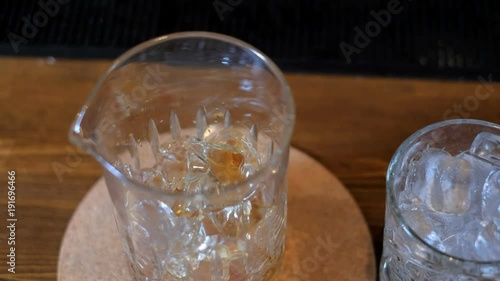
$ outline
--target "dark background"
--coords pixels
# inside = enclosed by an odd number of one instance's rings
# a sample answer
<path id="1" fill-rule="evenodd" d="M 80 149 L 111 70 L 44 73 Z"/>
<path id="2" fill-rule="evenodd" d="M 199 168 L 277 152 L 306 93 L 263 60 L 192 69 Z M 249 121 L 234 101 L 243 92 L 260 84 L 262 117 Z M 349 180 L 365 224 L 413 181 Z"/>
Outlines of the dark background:
<path id="1" fill-rule="evenodd" d="M 500 2 L 493 0 L 472 1 L 456 0 L 424 1 L 400 0 L 401 13 L 393 14 L 386 27 L 382 27 L 366 46 L 350 56 L 352 62 L 348 63 L 339 46 L 343 42 L 354 47 L 355 27 L 363 30 L 374 18 L 370 11 L 378 12 L 387 9 L 388 1 L 368 0 L 352 0 L 344 1 L 324 0 L 298 1 L 211 0 L 204 1 L 182 0 L 147 0 L 143 1 L 129 0 L 64 0 L 67 4 L 58 4 L 59 8 L 37 31 L 35 35 L 20 45 L 16 54 L 9 40 L 9 34 L 23 35 L 23 17 L 33 20 L 33 16 L 42 9 L 36 0 L 10 0 L 0 2 L 0 55 L 45 56 L 80 58 L 114 58 L 128 48 L 153 37 L 179 31 L 202 30 L 222 33 L 234 36 L 252 44 L 266 53 L 281 67 L 288 71 L 387 75 L 458 79 L 476 79 L 478 75 L 495 74 L 500 70 L 500 36 Z M 57 0 L 40 0 L 45 3 Z"/>

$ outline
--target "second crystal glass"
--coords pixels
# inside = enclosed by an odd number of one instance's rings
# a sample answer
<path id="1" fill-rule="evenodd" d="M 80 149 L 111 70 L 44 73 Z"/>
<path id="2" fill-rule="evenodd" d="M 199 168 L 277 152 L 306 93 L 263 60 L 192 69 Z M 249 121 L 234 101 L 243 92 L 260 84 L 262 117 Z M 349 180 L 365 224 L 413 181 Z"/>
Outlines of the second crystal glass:
<path id="1" fill-rule="evenodd" d="M 254 280 L 265 281 L 274 279 L 282 261 L 284 249 L 287 193 L 286 176 L 289 143 L 294 123 L 294 106 L 290 91 L 282 73 L 271 60 L 244 42 L 222 35 L 199 32 L 189 32 L 170 35 L 152 40 L 137 46 L 120 57 L 100 80 L 71 128 L 70 135 L 72 142 L 90 152 L 105 168 L 105 179 L 113 202 L 116 220 L 125 253 L 129 260 L 135 280 L 186 280 L 201 281 Z"/>
<path id="2" fill-rule="evenodd" d="M 421 129 L 408 138 L 398 149 L 389 165 L 387 176 L 387 201 L 385 221 L 384 246 L 380 269 L 380 281 L 449 280 L 465 281 L 500 280 L 500 130 L 500 125 L 478 120 L 458 119 L 440 122 Z"/>

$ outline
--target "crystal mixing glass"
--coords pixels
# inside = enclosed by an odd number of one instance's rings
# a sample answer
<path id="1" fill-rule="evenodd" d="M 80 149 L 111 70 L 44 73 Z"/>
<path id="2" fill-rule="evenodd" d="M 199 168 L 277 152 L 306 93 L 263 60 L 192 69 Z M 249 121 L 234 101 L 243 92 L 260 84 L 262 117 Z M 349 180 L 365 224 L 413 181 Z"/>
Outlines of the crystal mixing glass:
<path id="1" fill-rule="evenodd" d="M 169 35 L 148 41 L 132 49 L 117 59 L 97 84 L 70 130 L 70 138 L 73 143 L 89 152 L 105 167 L 104 175 L 114 208 L 114 213 L 123 248 L 135 280 L 243 281 L 248 280 L 264 281 L 273 280 L 279 270 L 283 258 L 286 223 L 287 190 L 286 177 L 289 144 L 294 122 L 294 108 L 292 96 L 282 73 L 271 60 L 251 46 L 234 38 L 206 32 L 189 32 Z"/>
<path id="2" fill-rule="evenodd" d="M 500 125 L 477 120 L 461 119 L 441 122 L 429 126 L 415 133 L 404 142 L 397 151 L 390 164 L 387 176 L 387 197 L 383 255 L 380 270 L 381 281 L 398 280 L 481 281 L 500 280 Z"/>

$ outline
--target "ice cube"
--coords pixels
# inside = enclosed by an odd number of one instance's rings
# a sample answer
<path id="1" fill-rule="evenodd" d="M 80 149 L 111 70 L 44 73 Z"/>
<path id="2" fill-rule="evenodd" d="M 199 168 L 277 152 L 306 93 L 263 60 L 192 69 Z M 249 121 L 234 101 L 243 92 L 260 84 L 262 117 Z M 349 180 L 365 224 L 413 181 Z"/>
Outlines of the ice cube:
<path id="1" fill-rule="evenodd" d="M 402 196 L 410 202 L 416 195 L 422 202 L 427 202 L 428 198 L 428 192 L 427 188 L 428 186 L 426 177 L 428 168 L 427 167 L 440 156 L 441 157 L 450 156 L 446 151 L 439 149 L 435 149 L 431 148 L 423 151 L 419 153 L 415 153 L 412 157 L 412 159 L 408 161 L 408 174 L 406 178 L 405 186 L 400 194 L 400 198 Z"/>
<path id="2" fill-rule="evenodd" d="M 439 234 L 434 230 L 438 225 L 433 225 L 430 219 L 429 215 L 430 211 L 416 210 L 408 210 L 403 213 L 403 216 L 410 227 L 413 230 L 422 238 L 428 243 L 433 246 L 440 250 L 445 250 L 442 244 L 442 240 Z"/>
<path id="3" fill-rule="evenodd" d="M 225 246 L 221 244 L 222 245 L 217 245 L 211 253 L 211 273 L 212 271 L 211 277 L 211 281 L 228 281 L 230 276 L 229 273 L 230 262 L 228 250 Z"/>
<path id="4" fill-rule="evenodd" d="M 236 128 L 232 127 L 223 129 L 217 132 L 212 134 L 205 139 L 210 144 L 221 146 L 229 147 L 236 152 L 243 155 L 246 163 L 250 163 L 254 165 L 257 165 L 260 158 L 259 154 L 257 150 L 257 135 L 256 137 L 257 132 L 255 126 L 251 126 L 250 131 L 245 131 L 248 129 Z"/>
<path id="5" fill-rule="evenodd" d="M 437 212 L 423 208 L 424 209 L 408 209 L 403 211 L 403 216 L 410 228 L 429 244 L 433 246 L 438 250 L 452 254 L 462 247 L 460 243 L 464 228 L 464 218 L 460 215 Z M 468 241 L 474 241 L 469 239 Z"/>
<path id="6" fill-rule="evenodd" d="M 437 162 L 437 166 L 430 166 L 428 172 L 427 179 L 431 184 L 429 191 L 429 200 L 433 209 L 440 212 L 451 213 L 465 213 L 469 208 L 471 203 L 470 200 L 471 195 L 470 186 L 471 171 L 470 164 L 466 161 L 449 156 L 445 156 Z"/>
<path id="7" fill-rule="evenodd" d="M 147 186 L 152 187 L 159 190 L 165 190 L 167 187 L 167 183 L 165 175 L 164 175 L 162 170 L 147 168 L 146 169 L 142 169 L 140 173 L 140 181 L 145 183 Z"/>
<path id="8" fill-rule="evenodd" d="M 480 219 L 481 213 L 482 212 L 481 207 L 483 187 L 488 176 L 491 172 L 493 168 L 492 164 L 467 151 L 455 156 L 458 158 L 466 161 L 470 164 L 471 170 L 469 182 L 470 189 L 471 195 L 471 204 L 469 209 L 466 215 L 468 218 L 468 220 L 475 220 Z"/>
<path id="9" fill-rule="evenodd" d="M 239 237 L 248 231 L 250 227 L 251 222 L 251 218 L 252 206 L 250 201 L 244 201 L 236 205 L 226 207 L 219 211 L 211 212 L 207 214 L 219 232 L 229 237 Z"/>
<path id="10" fill-rule="evenodd" d="M 130 249 L 134 254 L 131 258 L 133 258 L 135 264 L 137 264 L 141 271 L 145 273 L 148 272 L 155 272 L 155 265 L 152 261 L 151 257 L 155 257 L 155 250 L 152 246 L 152 240 L 148 231 L 141 225 L 136 222 L 132 222 L 127 228 L 128 238 Z"/>
<path id="11" fill-rule="evenodd" d="M 483 220 L 490 222 L 495 222 L 500 227 L 500 171 L 493 171 L 487 179 L 482 192 L 482 216 Z"/>
<path id="12" fill-rule="evenodd" d="M 207 156 L 208 164 L 209 162 L 211 172 L 218 181 L 223 185 L 227 185 L 234 184 L 240 182 L 244 179 L 243 174 L 241 168 L 245 160 L 244 155 L 232 149 L 224 147 L 214 147 L 208 152 Z"/>
<path id="13" fill-rule="evenodd" d="M 202 193 L 208 196 L 212 196 L 220 194 L 221 190 L 221 186 L 220 182 L 215 179 L 214 176 L 208 173 L 204 175 L 198 180 L 197 184 Z"/>
<path id="14" fill-rule="evenodd" d="M 453 157 L 443 150 L 430 149 L 432 150 L 423 151 L 419 159 L 409 165 L 409 174 L 407 178 L 406 187 L 421 198 L 427 205 L 431 209 L 438 212 L 459 214 L 457 213 L 464 213 L 470 208 L 471 200 L 471 191 L 470 187 L 471 181 L 471 170 L 470 163 L 466 160 Z"/>
<path id="15" fill-rule="evenodd" d="M 428 222 L 432 225 L 433 229 L 439 236 L 443 240 L 459 232 L 463 231 L 464 226 L 466 221 L 467 221 L 467 217 L 462 214 L 455 214 L 436 212 L 429 211 L 428 218 L 429 216 Z"/>
<path id="16" fill-rule="evenodd" d="M 203 179 L 207 177 L 210 177 L 209 172 L 209 168 L 208 163 L 205 162 L 202 157 L 195 153 L 191 153 L 187 159 L 187 171 L 185 177 L 184 187 L 183 191 L 189 194 L 194 194 L 198 193 L 202 191 L 202 187 Z"/>
<path id="17" fill-rule="evenodd" d="M 167 259 L 165 263 L 165 267 L 168 273 L 169 274 L 174 278 L 176 278 L 173 280 L 181 280 L 185 279 L 190 271 L 190 268 L 187 260 L 183 253 L 179 254 L 175 253 L 171 253 L 167 258 Z"/>
<path id="18" fill-rule="evenodd" d="M 191 153 L 193 154 L 190 154 L 187 160 L 188 170 L 187 177 L 186 175 L 186 180 L 190 181 L 194 181 L 199 179 L 200 177 L 208 172 L 209 168 L 208 164 L 206 162 L 203 158 L 203 157 L 195 153 Z"/>
<path id="19" fill-rule="evenodd" d="M 164 159 L 172 161 L 185 161 L 186 154 L 186 150 L 185 141 L 182 139 L 176 139 L 167 142 L 161 145 L 159 149 L 161 155 Z"/>
<path id="20" fill-rule="evenodd" d="M 187 165 L 185 161 L 181 161 L 170 159 L 164 159 L 153 168 L 159 171 L 166 176 L 165 178 L 167 185 L 167 190 L 175 193 L 179 193 L 184 191 L 185 178 L 187 169 Z"/>
<path id="21" fill-rule="evenodd" d="M 477 238 L 474 243 L 475 250 L 477 255 L 480 260 L 487 261 L 500 260 L 500 228 L 492 222 L 482 222 L 480 228 Z"/>
<path id="22" fill-rule="evenodd" d="M 444 248 L 444 252 L 456 257 L 467 259 L 477 259 L 477 257 L 474 253 L 474 248 L 473 243 L 477 237 L 478 233 L 478 229 L 479 221 L 474 220 L 461 224 L 460 228 L 449 232 L 447 237 L 443 239 L 442 244 Z"/>
<path id="23" fill-rule="evenodd" d="M 189 154 L 196 154 L 204 159 L 206 156 L 207 145 L 201 138 L 191 136 L 186 139 L 185 144 L 186 150 L 187 150 Z"/>
<path id="24" fill-rule="evenodd" d="M 488 161 L 500 167 L 500 136 L 487 132 L 482 132 L 476 136 L 470 149 L 471 153 Z"/>
<path id="25" fill-rule="evenodd" d="M 208 236 L 203 225 L 201 220 L 197 217 L 189 217 L 186 215 L 182 215 L 175 218 L 175 224 L 171 232 L 167 233 L 172 237 L 179 237 L 179 239 L 165 239 L 169 241 L 169 246 L 168 250 L 162 253 L 167 261 L 167 270 L 173 275 L 183 274 L 188 271 L 197 269 L 201 260 L 207 257 L 216 241 L 216 237 L 212 237 Z"/>
<path id="26" fill-rule="evenodd" d="M 416 194 L 412 189 L 406 188 L 401 192 L 399 193 L 398 200 L 398 204 L 400 209 L 404 212 L 409 211 L 413 211 L 422 210 L 426 206 L 421 197 Z"/>
<path id="27" fill-rule="evenodd" d="M 206 259 L 208 254 L 212 251 L 213 247 L 217 244 L 218 236 L 216 235 L 209 235 L 211 236 L 206 236 L 204 242 L 199 245 L 197 249 L 198 255 L 198 260 L 200 261 Z"/>

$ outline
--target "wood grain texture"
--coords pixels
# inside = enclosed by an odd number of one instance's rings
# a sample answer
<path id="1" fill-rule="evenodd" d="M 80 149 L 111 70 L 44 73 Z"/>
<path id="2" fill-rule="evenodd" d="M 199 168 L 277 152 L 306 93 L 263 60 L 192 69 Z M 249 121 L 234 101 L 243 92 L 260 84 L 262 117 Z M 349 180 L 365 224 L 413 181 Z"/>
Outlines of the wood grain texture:
<path id="1" fill-rule="evenodd" d="M 84 61 L 58 60 L 54 63 L 42 58 L 0 58 L 0 174 L 4 179 L 0 201 L 0 221 L 6 222 L 6 187 L 8 170 L 16 170 L 17 219 L 16 253 L 17 261 L 16 275 L 6 272 L 7 234 L 4 225 L 0 228 L 0 280 L 56 280 L 58 253 L 62 236 L 72 213 L 81 199 L 102 173 L 100 166 L 91 157 L 79 154 L 68 142 L 67 134 L 70 124 L 96 81 L 109 65 L 110 61 Z M 297 108 L 297 121 L 292 143 L 319 161 L 340 178 L 356 199 L 370 227 L 377 255 L 380 255 L 384 217 L 385 191 L 385 174 L 389 160 L 400 143 L 413 132 L 426 125 L 458 114 L 446 114 L 453 106 L 467 104 L 462 110 L 462 116 L 500 123 L 500 84 L 489 85 L 491 92 L 488 98 L 481 100 L 473 98 L 480 81 L 458 82 L 298 74 L 288 74 L 287 78 L 294 94 Z M 487 88 L 482 87 L 479 92 L 485 97 Z M 59 169 L 59 175 L 55 172 L 54 167 Z"/>

